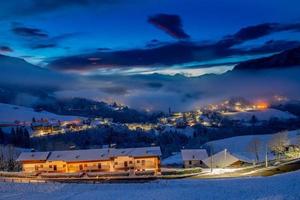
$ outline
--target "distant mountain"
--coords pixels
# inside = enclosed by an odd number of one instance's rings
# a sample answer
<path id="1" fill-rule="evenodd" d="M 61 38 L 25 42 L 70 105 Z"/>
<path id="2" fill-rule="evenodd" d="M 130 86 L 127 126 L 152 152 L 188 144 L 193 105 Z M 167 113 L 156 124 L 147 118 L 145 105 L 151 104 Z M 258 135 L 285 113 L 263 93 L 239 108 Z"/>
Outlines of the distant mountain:
<path id="1" fill-rule="evenodd" d="M 31 64 L 27 62 L 23 59 L 8 56 L 0 54 L 0 71 L 1 69 L 0 78 L 0 85 L 11 85 L 15 86 L 16 85 L 24 87 L 29 86 L 54 88 L 52 87 L 58 87 L 67 80 L 71 80 L 73 78 L 69 75 L 62 74 L 54 71 Z"/>
<path id="2" fill-rule="evenodd" d="M 250 70 L 254 70 L 275 69 L 281 69 L 291 67 L 300 66 L 300 47 L 292 49 L 288 50 L 287 50 L 278 54 L 277 54 L 267 57 L 251 60 L 243 62 L 235 66 L 234 70 L 233 71 Z"/>
<path id="3" fill-rule="evenodd" d="M 49 94 L 57 90 L 67 86 L 72 85 L 74 78 L 70 75 L 63 74 L 44 68 L 31 64 L 27 62 L 23 59 L 8 56 L 0 54 L 0 103 L 6 103 L 24 105 L 30 105 L 30 102 L 39 99 L 47 99 Z"/>

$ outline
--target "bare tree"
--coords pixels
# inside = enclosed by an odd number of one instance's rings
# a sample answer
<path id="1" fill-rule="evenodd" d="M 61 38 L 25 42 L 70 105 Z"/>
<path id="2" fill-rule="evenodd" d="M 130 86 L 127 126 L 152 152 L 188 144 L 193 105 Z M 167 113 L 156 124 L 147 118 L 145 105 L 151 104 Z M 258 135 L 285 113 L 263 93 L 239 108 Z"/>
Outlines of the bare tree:
<path id="1" fill-rule="evenodd" d="M 269 146 L 272 152 L 279 158 L 285 153 L 286 149 L 286 148 L 289 144 L 288 133 L 287 131 L 283 131 L 276 134 L 274 134 L 269 142 Z"/>
<path id="2" fill-rule="evenodd" d="M 5 169 L 5 163 L 4 150 L 3 146 L 0 146 L 0 171 L 4 171 Z"/>
<path id="3" fill-rule="evenodd" d="M 261 142 L 259 138 L 257 137 L 255 137 L 249 142 L 248 147 L 248 151 L 254 154 L 256 161 L 256 163 L 259 162 L 259 153 L 261 150 Z"/>

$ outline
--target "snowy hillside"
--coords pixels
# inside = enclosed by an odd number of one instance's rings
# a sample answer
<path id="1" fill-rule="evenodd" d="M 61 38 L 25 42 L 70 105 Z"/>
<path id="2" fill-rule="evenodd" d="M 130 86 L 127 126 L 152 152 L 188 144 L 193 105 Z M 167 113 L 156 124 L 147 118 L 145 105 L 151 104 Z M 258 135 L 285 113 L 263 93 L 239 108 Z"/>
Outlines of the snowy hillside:
<path id="1" fill-rule="evenodd" d="M 276 109 L 268 109 L 264 110 L 248 112 L 244 112 L 228 113 L 223 114 L 233 120 L 239 120 L 250 121 L 252 116 L 254 115 L 260 121 L 264 120 L 268 120 L 273 117 L 276 117 L 283 120 L 287 119 L 296 118 L 296 116 L 288 112 L 284 112 Z"/>
<path id="2" fill-rule="evenodd" d="M 214 152 L 218 152 L 223 150 L 226 149 L 233 154 L 234 154 L 246 157 L 252 160 L 256 159 L 255 158 L 255 155 L 249 151 L 249 147 L 250 143 L 254 138 L 259 140 L 260 142 L 260 149 L 259 158 L 262 162 L 265 158 L 265 148 L 269 141 L 272 137 L 272 134 L 267 134 L 265 135 L 256 135 L 240 136 L 213 141 L 207 143 L 204 145 L 211 146 L 212 146 Z M 298 130 L 296 131 L 290 131 L 288 135 L 291 144 L 295 143 L 300 136 L 300 131 Z M 271 160 L 273 156 L 270 153 L 269 157 Z"/>
<path id="3" fill-rule="evenodd" d="M 7 104 L 0 103 L 0 122 L 9 123 L 11 123 L 17 120 L 20 121 L 31 121 L 34 116 L 37 119 L 43 118 L 46 119 L 54 119 L 63 121 L 66 120 L 72 120 L 80 118 L 76 116 L 68 116 L 58 115 L 48 112 L 45 111 L 39 112 L 34 111 L 32 108 Z"/>
<path id="4" fill-rule="evenodd" d="M 181 199 L 197 200 L 201 199 L 210 200 L 216 199 L 221 200 L 285 200 L 299 200 L 300 181 L 300 171 L 296 171 L 290 173 L 269 177 L 244 178 L 234 179 L 215 179 L 211 180 L 195 179 L 161 180 L 144 183 L 140 183 L 90 184 L 62 184 L 56 183 L 37 184 L 15 183 L 8 183 L 0 182 L 0 199 L 7 199 L 12 200 L 27 199 L 34 200 L 47 199 L 60 200 L 65 199 L 80 200 L 84 199 L 127 200 L 136 200 L 140 199 L 147 200 L 183 200 Z"/>

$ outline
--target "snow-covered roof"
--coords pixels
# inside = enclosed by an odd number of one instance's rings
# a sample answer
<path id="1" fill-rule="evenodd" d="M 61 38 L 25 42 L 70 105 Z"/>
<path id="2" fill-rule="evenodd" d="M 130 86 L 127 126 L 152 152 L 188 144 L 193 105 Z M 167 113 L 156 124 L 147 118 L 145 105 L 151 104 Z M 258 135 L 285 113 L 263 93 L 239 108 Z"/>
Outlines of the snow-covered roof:
<path id="1" fill-rule="evenodd" d="M 48 156 L 49 156 L 50 152 L 22 152 L 17 159 L 17 161 L 43 161 L 47 160 Z"/>
<path id="2" fill-rule="evenodd" d="M 160 147 L 144 147 L 140 148 L 136 148 L 116 149 L 110 148 L 97 149 L 75 150 L 60 151 L 44 152 L 23 153 L 19 156 L 18 161 L 32 161 L 36 160 L 61 161 L 69 162 L 86 161 L 108 160 L 111 158 L 119 156 L 143 157 L 156 156 L 161 156 L 161 152 Z"/>
<path id="3" fill-rule="evenodd" d="M 233 164 L 238 161 L 249 162 L 249 159 L 245 160 L 241 157 L 237 156 L 239 157 L 233 155 L 225 149 L 224 150 L 217 153 L 209 157 L 202 161 L 209 167 L 219 168 L 226 167 L 227 167 Z"/>
<path id="4" fill-rule="evenodd" d="M 49 155 L 48 161 L 53 161 L 62 160 L 67 162 L 86 161 L 106 160 L 109 160 L 109 153 L 108 149 L 88 149 L 84 150 L 79 150 L 59 151 L 55 151 L 51 152 L 50 157 Z"/>
<path id="5" fill-rule="evenodd" d="M 161 152 L 160 147 L 143 147 L 139 148 L 134 148 L 116 149 L 110 149 L 110 155 L 111 157 L 122 156 L 142 157 L 153 156 L 161 156 Z"/>
<path id="6" fill-rule="evenodd" d="M 182 158 L 184 161 L 189 160 L 203 160 L 207 158 L 208 156 L 208 155 L 205 149 L 183 149 L 185 150 L 181 150 Z"/>

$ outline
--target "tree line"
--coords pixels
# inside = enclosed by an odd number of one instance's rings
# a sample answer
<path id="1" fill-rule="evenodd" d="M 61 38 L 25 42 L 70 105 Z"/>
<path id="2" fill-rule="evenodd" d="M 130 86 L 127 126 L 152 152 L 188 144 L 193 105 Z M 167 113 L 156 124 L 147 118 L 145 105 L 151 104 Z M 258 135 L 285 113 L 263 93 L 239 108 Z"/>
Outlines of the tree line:
<path id="1" fill-rule="evenodd" d="M 30 146 L 30 135 L 28 131 L 25 127 L 17 127 L 15 128 L 11 128 L 10 133 L 5 133 L 0 127 L 0 144 L 6 145 L 10 144 L 14 146 L 25 148 L 29 148 Z"/>

